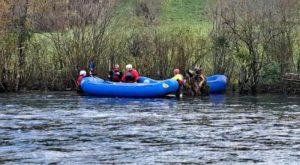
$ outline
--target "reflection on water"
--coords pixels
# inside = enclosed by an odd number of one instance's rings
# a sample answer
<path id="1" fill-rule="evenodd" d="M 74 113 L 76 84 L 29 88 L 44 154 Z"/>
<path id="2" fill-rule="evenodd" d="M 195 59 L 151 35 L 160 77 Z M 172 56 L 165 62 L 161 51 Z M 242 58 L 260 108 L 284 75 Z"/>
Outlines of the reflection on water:
<path id="1" fill-rule="evenodd" d="M 203 98 L 186 98 L 179 100 L 172 98 L 146 99 L 102 98 L 81 96 L 71 93 L 32 93 L 28 94 L 0 94 L 0 164 L 116 164 L 171 164 L 175 163 L 224 164 L 297 164 L 300 157 L 300 97 L 263 96 L 253 97 L 249 96 L 239 97 L 232 97 L 221 95 L 213 95 Z"/>

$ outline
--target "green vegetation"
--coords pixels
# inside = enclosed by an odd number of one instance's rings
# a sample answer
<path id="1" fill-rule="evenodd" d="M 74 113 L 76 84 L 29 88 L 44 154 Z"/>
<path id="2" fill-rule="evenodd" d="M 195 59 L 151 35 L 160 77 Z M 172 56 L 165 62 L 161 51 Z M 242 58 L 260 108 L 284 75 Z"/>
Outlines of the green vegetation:
<path id="1" fill-rule="evenodd" d="M 171 76 L 173 68 L 179 68 L 183 71 L 200 65 L 205 68 L 205 74 L 224 74 L 228 76 L 231 85 L 239 85 L 239 93 L 256 93 L 260 85 L 273 85 L 279 82 L 280 76 L 286 72 L 300 72 L 299 42 L 297 42 L 299 37 L 298 28 L 300 12 L 296 12 L 300 7 L 298 0 L 276 0 L 272 1 L 264 0 L 258 1 L 252 0 L 240 2 L 239 0 L 118 0 L 87 1 L 83 0 L 72 1 L 62 0 L 46 1 L 21 0 L 17 1 L 6 1 L 0 5 L 1 12 L 0 17 L 0 37 L 6 38 L 0 42 L 0 72 L 0 91 L 30 89 L 62 90 L 75 87 L 75 80 L 79 70 L 85 68 L 90 61 L 94 61 L 96 66 L 96 75 L 105 78 L 108 71 L 116 62 L 123 66 L 130 62 L 144 75 L 159 79 L 167 78 Z"/>
<path id="2" fill-rule="evenodd" d="M 162 9 L 161 20 L 162 24 L 173 26 L 171 25 L 177 25 L 196 26 L 201 26 L 208 23 L 208 19 L 207 18 L 205 9 L 207 0 L 167 0 L 163 5 Z"/>
<path id="3" fill-rule="evenodd" d="M 212 26 L 207 17 L 207 0 L 162 0 L 158 7 L 157 16 L 157 21 L 151 25 L 156 29 L 172 29 L 182 27 L 187 27 L 195 29 L 201 28 L 206 30 Z M 115 11 L 114 21 L 117 22 L 116 27 L 128 27 L 132 28 L 132 25 L 135 25 L 140 28 L 149 28 L 149 26 L 144 26 L 143 22 L 143 18 L 135 16 L 135 11 L 138 5 L 141 0 L 126 0 L 121 2 Z"/>

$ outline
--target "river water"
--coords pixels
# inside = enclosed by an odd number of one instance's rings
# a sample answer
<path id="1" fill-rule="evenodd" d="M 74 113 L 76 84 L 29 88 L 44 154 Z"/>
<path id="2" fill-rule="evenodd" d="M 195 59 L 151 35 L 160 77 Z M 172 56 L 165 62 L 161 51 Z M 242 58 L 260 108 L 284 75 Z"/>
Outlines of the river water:
<path id="1" fill-rule="evenodd" d="M 65 92 L 63 93 L 38 93 L 16 94 L 0 94 L 0 164 L 112 164 L 243 164 L 300 164 L 300 97 L 289 97 L 265 95 L 256 97 L 250 96 L 235 97 L 220 95 L 215 95 L 205 98 L 187 98 L 179 100 L 172 98 L 146 99 L 102 98 L 82 96 Z"/>

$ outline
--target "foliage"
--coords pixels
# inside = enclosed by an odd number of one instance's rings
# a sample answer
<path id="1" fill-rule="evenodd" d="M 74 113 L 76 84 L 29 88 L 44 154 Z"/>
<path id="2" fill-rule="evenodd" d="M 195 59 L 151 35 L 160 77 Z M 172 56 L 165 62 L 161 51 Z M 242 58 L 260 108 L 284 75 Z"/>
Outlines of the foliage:
<path id="1" fill-rule="evenodd" d="M 281 75 L 280 68 L 280 64 L 275 61 L 274 61 L 271 63 L 263 66 L 262 72 L 260 78 L 260 80 L 261 84 L 266 85 L 273 85 L 281 81 Z"/>
<path id="2" fill-rule="evenodd" d="M 215 42 L 214 46 L 216 50 L 219 50 L 216 55 L 217 59 L 223 58 L 223 60 L 217 60 L 230 63 L 235 62 L 241 63 L 239 80 L 240 82 L 240 93 L 246 93 L 250 91 L 252 94 L 256 94 L 258 84 L 260 83 L 259 78 L 265 63 L 274 58 L 279 64 L 280 62 L 281 73 L 292 70 L 293 58 L 292 54 L 293 50 L 294 35 L 295 27 L 299 13 L 295 12 L 299 6 L 299 2 L 294 0 L 290 0 L 286 3 L 282 0 L 274 0 L 270 1 L 264 0 L 251 0 L 247 1 L 233 0 L 223 1 L 219 0 L 211 11 L 211 18 L 214 22 L 213 38 L 217 39 L 224 36 L 229 39 L 231 47 L 220 47 L 220 42 Z M 230 61 L 226 60 L 231 50 L 237 52 L 237 55 L 241 55 L 237 61 Z M 246 53 L 238 53 L 242 50 L 246 50 Z"/>
<path id="3" fill-rule="evenodd" d="M 62 90 L 75 87 L 75 80 L 79 69 L 86 69 L 90 60 L 96 64 L 96 75 L 105 78 L 107 73 L 115 63 L 119 63 L 123 70 L 126 64 L 131 63 L 141 74 L 158 79 L 164 79 L 172 76 L 172 69 L 179 68 L 183 72 L 196 66 L 202 66 L 207 74 L 224 74 L 228 76 L 230 82 L 235 84 L 238 82 L 241 94 L 249 92 L 255 94 L 259 84 L 271 84 L 278 81 L 281 74 L 300 70 L 299 45 L 298 41 L 299 5 L 298 0 L 229 0 L 225 1 L 219 0 L 165 0 L 161 1 L 131 0 L 124 1 L 108 0 L 89 1 L 83 0 L 55 0 L 51 1 L 43 0 L 38 1 L 34 0 L 4 1 L 0 6 L 0 35 L 1 39 L 0 44 L 0 90 L 38 89 L 55 90 Z"/>

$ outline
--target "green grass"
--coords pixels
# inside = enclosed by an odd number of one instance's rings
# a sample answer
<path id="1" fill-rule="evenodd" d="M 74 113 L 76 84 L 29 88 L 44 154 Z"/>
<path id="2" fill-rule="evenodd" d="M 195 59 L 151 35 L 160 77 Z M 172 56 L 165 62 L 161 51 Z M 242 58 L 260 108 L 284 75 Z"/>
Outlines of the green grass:
<path id="1" fill-rule="evenodd" d="M 192 25 L 201 26 L 203 23 L 207 23 L 207 18 L 205 14 L 206 0 L 166 0 L 165 4 L 163 4 L 162 8 L 161 19 L 162 23 L 174 25 L 179 24 L 188 25 Z"/>
<path id="2" fill-rule="evenodd" d="M 116 10 L 114 17 L 115 27 L 121 27 L 125 29 L 148 28 L 162 29 L 164 30 L 177 28 L 184 27 L 188 27 L 192 29 L 201 29 L 206 32 L 212 26 L 208 19 L 206 13 L 207 0 L 166 0 L 162 3 L 160 8 L 160 12 L 158 16 L 158 23 L 156 23 L 151 27 L 146 27 L 143 23 L 142 18 L 138 18 L 134 13 L 135 7 L 138 1 L 139 0 L 122 0 Z"/>

